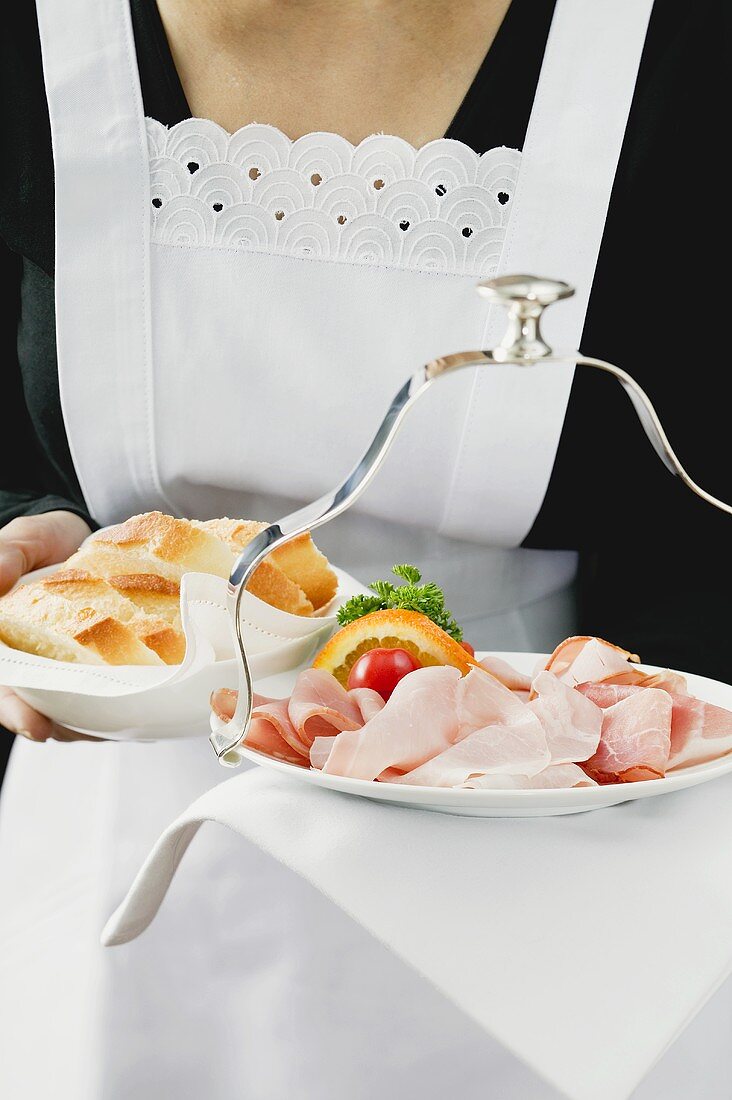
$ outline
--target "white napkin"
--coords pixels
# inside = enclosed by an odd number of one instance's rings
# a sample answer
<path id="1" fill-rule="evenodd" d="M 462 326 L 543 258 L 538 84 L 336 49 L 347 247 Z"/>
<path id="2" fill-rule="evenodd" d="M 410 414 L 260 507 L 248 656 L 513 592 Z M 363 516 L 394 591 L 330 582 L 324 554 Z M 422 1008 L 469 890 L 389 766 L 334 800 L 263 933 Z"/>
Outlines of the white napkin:
<path id="1" fill-rule="evenodd" d="M 732 776 L 674 794 L 575 816 L 529 819 L 460 818 L 389 806 L 300 784 L 257 768 L 221 784 L 197 800 L 161 837 L 125 899 L 103 931 L 104 945 L 123 943 L 140 934 L 153 918 L 186 849 L 203 821 L 215 821 L 234 830 L 304 877 L 430 981 L 516 1055 L 573 1100 L 624 1100 L 732 969 Z"/>

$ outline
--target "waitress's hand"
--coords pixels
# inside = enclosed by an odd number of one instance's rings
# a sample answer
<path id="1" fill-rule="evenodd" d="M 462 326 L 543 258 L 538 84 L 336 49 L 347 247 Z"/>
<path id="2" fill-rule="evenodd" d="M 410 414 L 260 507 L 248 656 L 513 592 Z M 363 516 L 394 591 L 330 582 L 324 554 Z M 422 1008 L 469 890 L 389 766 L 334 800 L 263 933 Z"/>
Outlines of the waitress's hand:
<path id="1" fill-rule="evenodd" d="M 0 529 L 0 595 L 10 590 L 21 576 L 35 569 L 65 561 L 90 533 L 90 528 L 81 517 L 67 511 L 54 511 L 41 515 L 17 518 Z M 100 739 L 77 733 L 58 725 L 26 704 L 9 688 L 0 687 L 0 725 L 33 741 L 43 742 L 49 739 L 63 741 Z"/>

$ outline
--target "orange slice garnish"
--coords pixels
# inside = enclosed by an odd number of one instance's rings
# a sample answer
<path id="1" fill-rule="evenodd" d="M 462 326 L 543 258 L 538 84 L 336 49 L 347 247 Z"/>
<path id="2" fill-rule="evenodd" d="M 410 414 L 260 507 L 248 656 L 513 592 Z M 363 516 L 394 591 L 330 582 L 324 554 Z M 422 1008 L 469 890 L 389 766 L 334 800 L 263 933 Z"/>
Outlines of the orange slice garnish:
<path id="1" fill-rule="evenodd" d="M 394 609 L 373 612 L 355 620 L 338 631 L 314 659 L 313 667 L 328 670 L 345 687 L 354 661 L 373 648 L 402 648 L 413 654 L 423 666 L 449 665 L 458 668 L 464 675 L 478 664 L 463 647 L 425 615 L 413 611 Z"/>

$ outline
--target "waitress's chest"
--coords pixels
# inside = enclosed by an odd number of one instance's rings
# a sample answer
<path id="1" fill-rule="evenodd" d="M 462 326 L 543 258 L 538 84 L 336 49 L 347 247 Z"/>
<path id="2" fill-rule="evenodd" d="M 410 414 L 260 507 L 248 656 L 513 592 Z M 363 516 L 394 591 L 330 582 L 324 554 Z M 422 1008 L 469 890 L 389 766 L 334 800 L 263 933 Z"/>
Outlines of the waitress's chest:
<path id="1" fill-rule="evenodd" d="M 354 147 L 336 135 L 313 135 L 292 143 L 272 127 L 249 126 L 230 137 L 212 124 L 191 119 L 168 131 L 150 121 L 152 230 L 150 267 L 153 298 L 152 343 L 155 431 L 161 479 L 178 508 L 211 509 L 215 502 L 198 494 L 230 489 L 307 499 L 324 491 L 353 464 L 377 427 L 393 393 L 421 363 L 458 349 L 482 346 L 486 316 L 474 282 L 496 272 L 521 156 L 503 148 L 480 156 L 458 142 L 437 141 L 417 152 L 399 138 L 376 136 Z M 470 385 L 451 382 L 416 409 L 371 496 L 370 507 L 386 515 L 439 527 L 450 486 Z"/>
<path id="2" fill-rule="evenodd" d="M 651 3 L 623 0 L 609 14 L 601 3 L 558 0 L 522 154 L 499 148 L 480 155 L 458 141 L 436 140 L 416 148 L 401 138 L 376 135 L 355 145 L 335 133 L 311 133 L 293 142 L 275 127 L 251 124 L 231 134 L 210 121 L 190 119 L 170 129 L 144 119 L 128 7 L 112 0 L 96 5 L 77 0 L 60 17 L 54 4 L 38 3 L 54 152 L 57 236 L 57 324 L 61 401 L 75 466 L 90 510 L 102 524 L 155 506 L 186 514 L 241 514 L 245 493 L 307 498 L 326 490 L 357 459 L 397 386 L 421 363 L 440 355 L 492 342 L 491 323 L 473 289 L 475 281 L 512 268 L 542 269 L 574 281 L 580 291 L 558 316 L 552 343 L 577 346 Z M 571 371 L 526 374 L 498 366 L 480 377 L 448 379 L 420 402 L 364 503 L 367 512 L 506 546 L 519 544 L 538 511 L 550 474 L 571 385 Z"/>

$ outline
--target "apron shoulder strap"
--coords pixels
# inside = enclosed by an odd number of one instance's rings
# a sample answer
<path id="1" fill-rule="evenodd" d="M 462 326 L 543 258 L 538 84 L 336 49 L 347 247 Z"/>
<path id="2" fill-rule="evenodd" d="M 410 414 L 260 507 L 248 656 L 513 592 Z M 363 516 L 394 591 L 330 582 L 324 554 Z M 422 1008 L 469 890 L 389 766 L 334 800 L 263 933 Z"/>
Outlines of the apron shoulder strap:
<path id="1" fill-rule="evenodd" d="M 610 199 L 652 7 L 653 0 L 558 0 L 527 132 L 516 189 L 497 275 L 526 272 L 565 280 L 576 287 L 576 296 L 551 310 L 546 324 L 548 341 L 557 348 L 576 350 L 579 346 Z M 560 438 L 573 378 L 573 368 L 555 367 L 522 371 L 507 366 L 478 371 L 467 389 L 463 435 L 441 529 L 451 535 L 481 539 L 481 522 L 500 545 L 515 546 L 522 542 L 536 518 L 546 492 Z M 495 346 L 503 333 L 505 315 L 499 307 L 490 308 L 483 347 Z M 516 416 L 506 415 L 510 408 L 520 408 L 521 437 L 516 437 Z M 481 485 L 481 509 L 476 515 L 474 486 Z"/>

